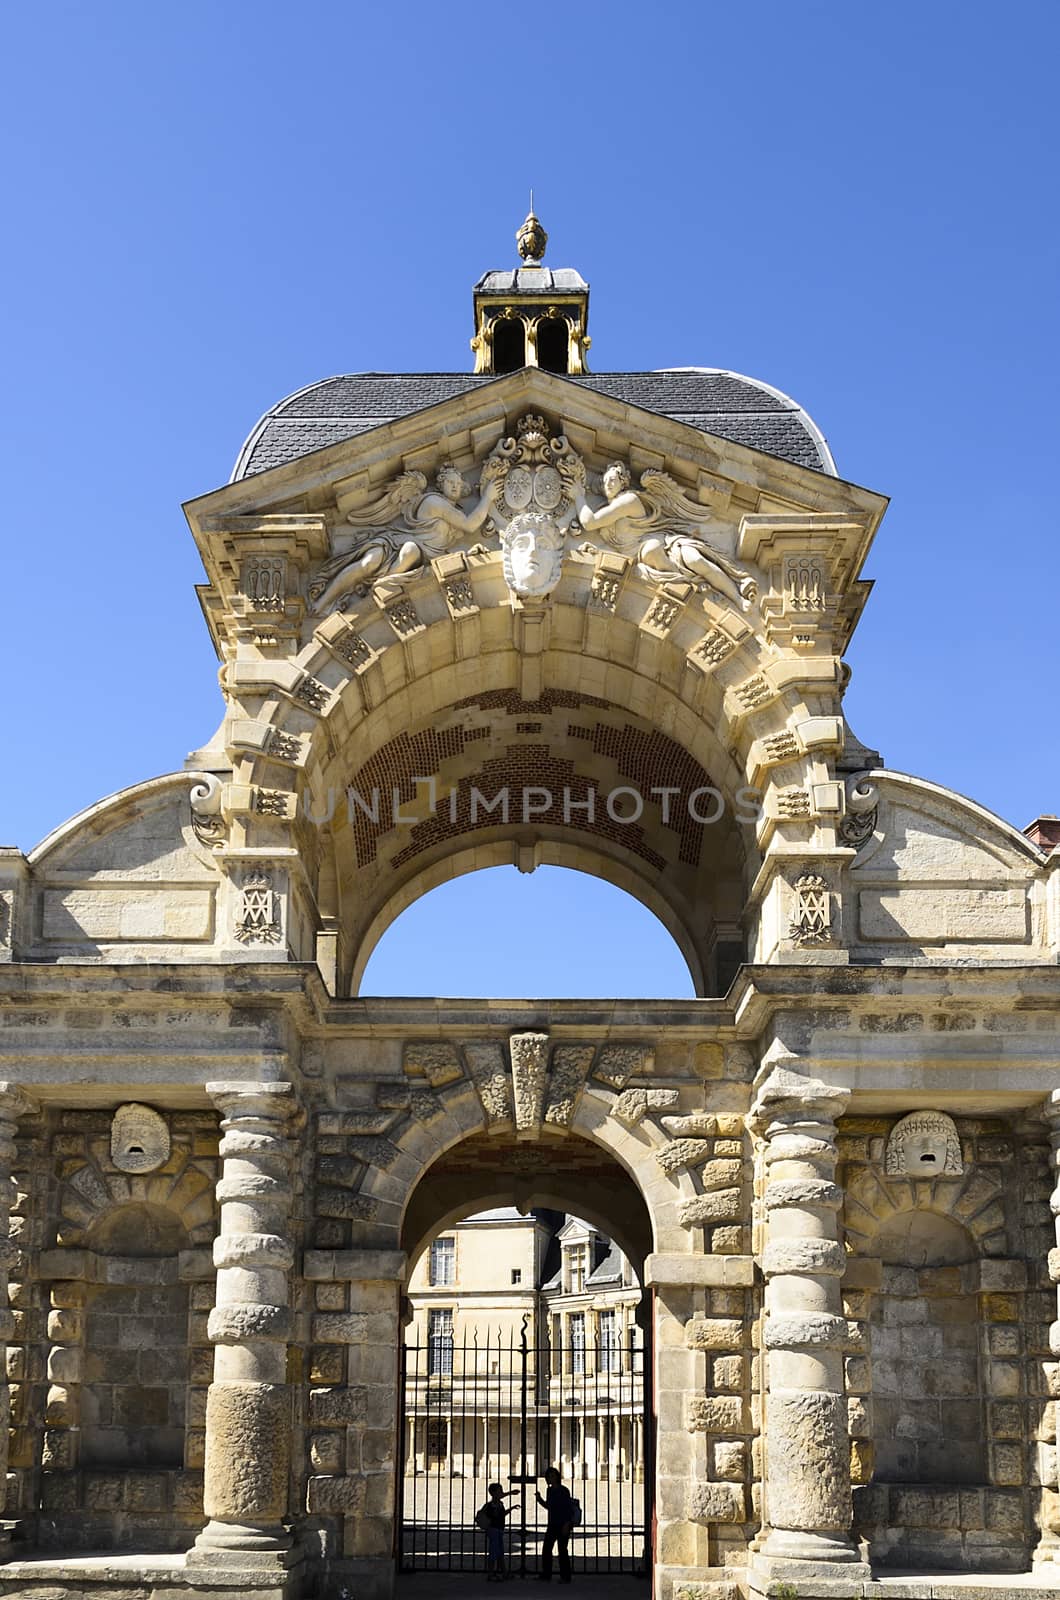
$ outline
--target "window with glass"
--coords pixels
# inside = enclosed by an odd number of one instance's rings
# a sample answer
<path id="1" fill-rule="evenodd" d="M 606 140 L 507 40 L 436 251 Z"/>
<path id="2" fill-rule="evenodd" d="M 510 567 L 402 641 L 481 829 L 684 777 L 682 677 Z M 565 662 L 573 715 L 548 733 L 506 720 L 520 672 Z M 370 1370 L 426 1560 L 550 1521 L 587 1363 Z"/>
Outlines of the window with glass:
<path id="1" fill-rule="evenodd" d="M 585 1326 L 585 1316 L 581 1312 L 570 1315 L 569 1324 L 571 1367 L 571 1373 L 576 1374 L 585 1374 L 586 1333 Z"/>
<path id="2" fill-rule="evenodd" d="M 522 1281 L 522 1270 L 514 1267 L 511 1271 L 511 1284 L 514 1286 L 520 1285 Z"/>
<path id="3" fill-rule="evenodd" d="M 568 1293 L 580 1293 L 584 1291 L 588 1274 L 588 1247 L 584 1244 L 571 1247 L 568 1252 Z"/>
<path id="4" fill-rule="evenodd" d="M 428 1465 L 444 1463 L 448 1454 L 448 1423 L 446 1419 L 431 1418 L 426 1423 L 426 1457 Z"/>
<path id="5" fill-rule="evenodd" d="M 428 1375 L 451 1375 L 453 1368 L 453 1311 L 439 1308 L 429 1311 L 428 1334 Z"/>
<path id="6" fill-rule="evenodd" d="M 607 1373 L 615 1373 L 620 1371 L 620 1352 L 618 1316 L 616 1310 L 604 1310 L 599 1315 L 599 1371 Z"/>
<path id="7" fill-rule="evenodd" d="M 450 1236 L 439 1238 L 433 1241 L 430 1248 L 430 1286 L 452 1286 L 455 1282 L 455 1237 Z"/>

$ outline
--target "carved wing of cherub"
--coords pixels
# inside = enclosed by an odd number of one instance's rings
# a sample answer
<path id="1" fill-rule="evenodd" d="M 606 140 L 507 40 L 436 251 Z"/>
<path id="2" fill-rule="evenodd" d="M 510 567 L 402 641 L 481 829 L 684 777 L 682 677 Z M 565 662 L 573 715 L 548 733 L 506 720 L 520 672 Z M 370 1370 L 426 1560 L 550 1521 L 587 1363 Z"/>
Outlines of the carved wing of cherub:
<path id="1" fill-rule="evenodd" d="M 642 573 L 654 582 L 691 581 L 699 587 L 711 587 L 746 610 L 757 596 L 757 584 L 752 576 L 721 553 L 703 536 L 713 519 L 706 508 L 688 498 L 669 474 L 660 470 L 646 470 L 641 477 L 641 486 L 649 515 L 636 527 L 640 538 L 639 563 Z"/>
<path id="2" fill-rule="evenodd" d="M 666 526 L 668 531 L 682 532 L 701 537 L 705 526 L 713 520 L 708 508 L 688 498 L 674 478 L 669 473 L 658 469 L 648 469 L 640 477 L 641 486 L 648 498 L 648 518 L 643 528 Z"/>
<path id="3" fill-rule="evenodd" d="M 347 513 L 346 520 L 354 527 L 378 529 L 400 520 L 410 526 L 405 514 L 410 506 L 421 498 L 427 489 L 427 480 L 424 474 L 414 469 L 400 473 L 379 497 L 367 505 Z"/>
<path id="4" fill-rule="evenodd" d="M 347 513 L 346 521 L 360 531 L 349 544 L 321 566 L 309 583 L 308 596 L 314 611 L 321 612 L 344 597 L 350 589 L 362 588 L 382 575 L 395 558 L 403 541 L 415 527 L 414 510 L 427 490 L 427 479 L 420 471 L 406 471 L 397 476 L 383 493 L 365 506 Z"/>

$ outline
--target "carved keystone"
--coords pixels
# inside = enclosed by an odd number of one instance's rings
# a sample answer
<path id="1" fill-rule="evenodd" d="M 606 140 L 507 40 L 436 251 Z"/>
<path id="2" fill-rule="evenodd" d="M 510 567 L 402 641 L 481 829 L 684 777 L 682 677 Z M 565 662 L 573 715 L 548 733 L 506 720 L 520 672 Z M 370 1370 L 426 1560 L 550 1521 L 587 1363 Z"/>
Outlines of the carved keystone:
<path id="1" fill-rule="evenodd" d="M 511 1035 L 510 1042 L 513 1092 L 517 1138 L 527 1140 L 539 1138 L 544 1111 L 544 1100 L 548 1055 L 548 1033 L 526 1032 Z"/>

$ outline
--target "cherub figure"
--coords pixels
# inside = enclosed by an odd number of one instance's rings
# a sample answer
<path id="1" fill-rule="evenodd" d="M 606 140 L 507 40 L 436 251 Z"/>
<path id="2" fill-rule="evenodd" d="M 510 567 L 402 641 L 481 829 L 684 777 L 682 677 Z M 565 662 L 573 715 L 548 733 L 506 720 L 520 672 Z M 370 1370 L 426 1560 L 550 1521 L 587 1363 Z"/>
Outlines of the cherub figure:
<path id="1" fill-rule="evenodd" d="M 351 592 L 364 593 L 382 577 L 398 584 L 460 539 L 473 536 L 484 526 L 500 487 L 497 475 L 483 470 L 479 500 L 467 513 L 459 505 L 469 495 L 469 487 L 458 469 L 447 462 L 436 474 L 436 490 L 428 492 L 425 475 L 415 471 L 402 473 L 381 497 L 366 508 L 348 513 L 347 521 L 367 531 L 367 538 L 323 565 L 308 587 L 312 610 L 319 615 L 340 605 Z"/>
<path id="2" fill-rule="evenodd" d="M 661 584 L 684 581 L 712 589 L 743 609 L 747 610 L 758 593 L 755 580 L 706 542 L 700 535 L 710 513 L 686 498 L 672 478 L 662 471 L 646 471 L 640 481 L 648 500 L 632 488 L 630 473 L 624 463 L 610 463 L 602 477 L 607 504 L 596 511 L 587 505 L 583 485 L 577 489 L 575 503 L 582 530 L 600 535 L 612 547 L 629 556 L 635 552 L 641 574 L 650 581 Z"/>

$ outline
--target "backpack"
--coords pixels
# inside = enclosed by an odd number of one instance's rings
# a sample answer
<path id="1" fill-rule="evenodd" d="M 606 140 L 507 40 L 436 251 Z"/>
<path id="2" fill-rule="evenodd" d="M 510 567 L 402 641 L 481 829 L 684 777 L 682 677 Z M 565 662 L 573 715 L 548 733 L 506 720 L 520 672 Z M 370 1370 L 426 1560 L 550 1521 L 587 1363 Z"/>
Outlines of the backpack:
<path id="1" fill-rule="evenodd" d="M 582 1508 L 579 1498 L 571 1497 L 570 1521 L 572 1528 L 581 1525 L 583 1518 Z"/>
<path id="2" fill-rule="evenodd" d="M 492 1521 L 487 1506 L 483 1505 L 476 1513 L 474 1518 L 476 1526 L 482 1531 L 488 1531 L 492 1525 Z"/>

